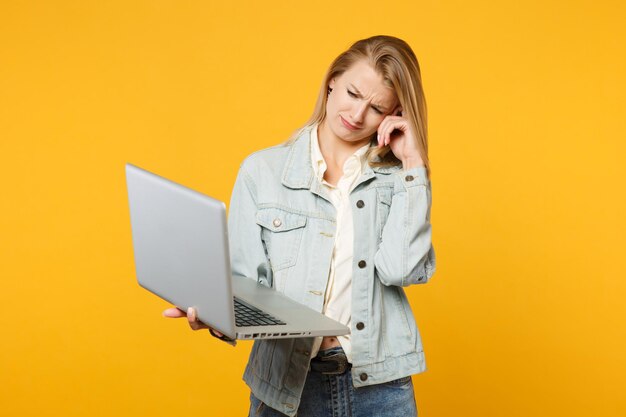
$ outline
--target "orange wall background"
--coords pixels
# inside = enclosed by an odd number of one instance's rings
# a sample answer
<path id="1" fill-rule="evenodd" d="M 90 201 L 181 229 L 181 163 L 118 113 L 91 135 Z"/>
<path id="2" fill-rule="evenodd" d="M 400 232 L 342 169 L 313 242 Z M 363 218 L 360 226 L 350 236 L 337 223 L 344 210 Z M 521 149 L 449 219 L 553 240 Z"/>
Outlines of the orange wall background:
<path id="1" fill-rule="evenodd" d="M 433 199 L 432 220 L 439 269 L 430 284 L 407 290 L 424 339 L 428 371 L 413 378 L 421 417 L 626 416 L 626 270 L 625 266 L 626 46 L 625 3 L 620 1 L 537 1 L 516 2 L 470 1 L 320 1 L 313 3 L 278 1 L 227 3 L 191 1 L 4 1 L 0 3 L 0 307 L 0 416 L 99 416 L 246 415 L 249 391 L 240 380 L 251 344 L 241 341 L 236 349 L 215 340 L 206 332 L 191 332 L 185 323 L 160 317 L 167 304 L 139 287 L 135 280 L 124 170 L 128 161 L 227 201 L 240 162 L 250 152 L 284 141 L 311 113 L 324 72 L 334 57 L 359 38 L 389 33 L 407 40 L 420 59 L 429 109 Z"/>

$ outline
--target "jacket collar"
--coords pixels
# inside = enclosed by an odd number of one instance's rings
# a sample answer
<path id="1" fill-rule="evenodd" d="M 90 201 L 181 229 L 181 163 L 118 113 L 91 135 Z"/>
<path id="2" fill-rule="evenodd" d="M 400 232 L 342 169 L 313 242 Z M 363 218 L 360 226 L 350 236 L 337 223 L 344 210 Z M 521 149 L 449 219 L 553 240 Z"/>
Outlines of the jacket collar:
<path id="1" fill-rule="evenodd" d="M 314 177 L 314 173 L 311 161 L 311 152 L 310 148 L 311 132 L 312 127 L 308 126 L 301 130 L 301 131 L 290 148 L 288 156 L 283 171 L 281 180 L 283 185 L 293 189 L 311 189 Z M 363 167 L 363 173 L 357 181 L 355 186 L 371 179 L 375 177 L 375 173 L 389 174 L 400 169 L 396 166 L 384 167 L 372 167 L 366 162 Z"/>
<path id="2" fill-rule="evenodd" d="M 311 164 L 310 141 L 310 126 L 301 130 L 295 141 L 291 146 L 288 155 L 283 171 L 281 180 L 284 186 L 294 189 L 309 189 L 312 183 L 314 176 L 313 168 Z"/>

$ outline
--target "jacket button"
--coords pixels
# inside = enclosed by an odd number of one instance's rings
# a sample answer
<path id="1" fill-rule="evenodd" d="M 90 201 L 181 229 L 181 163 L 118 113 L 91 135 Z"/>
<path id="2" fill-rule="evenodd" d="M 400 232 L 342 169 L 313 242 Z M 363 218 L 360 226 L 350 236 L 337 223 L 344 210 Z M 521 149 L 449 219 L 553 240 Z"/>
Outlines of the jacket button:
<path id="1" fill-rule="evenodd" d="M 358 330 L 362 330 L 365 326 L 364 327 L 364 323 L 360 322 L 359 321 L 356 325 L 356 329 Z"/>
<path id="2" fill-rule="evenodd" d="M 363 208 L 364 206 L 364 202 L 362 200 L 358 200 L 356 204 L 357 207 L 359 208 Z"/>
<path id="3" fill-rule="evenodd" d="M 366 381 L 368 379 L 368 375 L 365 373 L 361 373 L 360 376 L 360 380 L 362 381 Z"/>
<path id="4" fill-rule="evenodd" d="M 363 260 L 362 260 L 358 262 L 358 267 L 362 269 L 366 267 L 366 262 Z"/>
<path id="5" fill-rule="evenodd" d="M 407 175 L 405 178 L 406 181 L 409 182 L 410 182 L 414 180 L 414 177 L 410 175 Z"/>
<path id="6" fill-rule="evenodd" d="M 281 226 L 282 222 L 279 218 L 277 218 L 273 220 L 273 226 L 277 228 Z"/>

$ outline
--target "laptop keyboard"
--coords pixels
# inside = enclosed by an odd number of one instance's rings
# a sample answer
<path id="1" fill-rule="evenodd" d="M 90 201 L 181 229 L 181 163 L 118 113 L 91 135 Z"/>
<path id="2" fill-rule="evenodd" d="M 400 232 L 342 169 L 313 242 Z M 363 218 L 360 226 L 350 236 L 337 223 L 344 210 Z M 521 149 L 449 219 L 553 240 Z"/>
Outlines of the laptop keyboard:
<path id="1" fill-rule="evenodd" d="M 234 296 L 235 316 L 236 326 L 240 327 L 257 326 L 286 325 L 286 323 L 242 301 L 235 297 Z"/>

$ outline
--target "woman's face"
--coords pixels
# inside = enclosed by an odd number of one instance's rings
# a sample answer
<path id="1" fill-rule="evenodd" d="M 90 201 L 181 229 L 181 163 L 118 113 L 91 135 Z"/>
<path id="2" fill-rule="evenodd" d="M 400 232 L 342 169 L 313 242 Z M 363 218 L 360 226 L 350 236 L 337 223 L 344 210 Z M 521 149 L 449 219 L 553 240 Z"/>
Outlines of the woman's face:
<path id="1" fill-rule="evenodd" d="M 357 142 L 370 137 L 376 132 L 380 124 L 388 114 L 395 114 L 399 109 L 397 97 L 393 89 L 385 85 L 381 76 L 366 62 L 362 60 L 355 63 L 347 71 L 329 81 L 329 85 L 332 90 L 328 97 L 326 108 L 326 117 L 324 122 L 337 138 L 351 142 Z"/>

